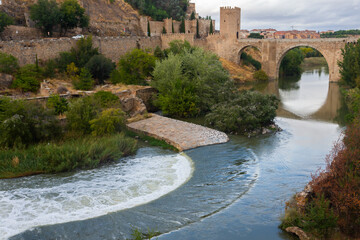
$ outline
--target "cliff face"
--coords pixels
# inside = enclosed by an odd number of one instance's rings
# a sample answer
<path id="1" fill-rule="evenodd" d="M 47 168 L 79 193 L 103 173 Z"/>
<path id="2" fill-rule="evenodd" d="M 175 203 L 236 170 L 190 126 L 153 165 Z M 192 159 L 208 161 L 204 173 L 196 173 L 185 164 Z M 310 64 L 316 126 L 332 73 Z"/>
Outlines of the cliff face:
<path id="1" fill-rule="evenodd" d="M 112 3 L 108 0 L 78 0 L 79 4 L 86 10 L 86 12 L 90 17 L 90 21 L 89 32 L 94 35 L 101 36 L 137 35 L 143 36 L 144 34 L 140 26 L 140 18 L 138 13 L 128 4 L 123 1 L 125 0 L 116 0 Z M 32 26 L 32 24 L 29 20 L 29 7 L 37 1 L 35 0 L 3 0 L 0 6 L 0 11 L 4 11 L 15 19 L 17 25 Z M 57 0 L 57 2 L 61 2 L 64 0 Z"/>

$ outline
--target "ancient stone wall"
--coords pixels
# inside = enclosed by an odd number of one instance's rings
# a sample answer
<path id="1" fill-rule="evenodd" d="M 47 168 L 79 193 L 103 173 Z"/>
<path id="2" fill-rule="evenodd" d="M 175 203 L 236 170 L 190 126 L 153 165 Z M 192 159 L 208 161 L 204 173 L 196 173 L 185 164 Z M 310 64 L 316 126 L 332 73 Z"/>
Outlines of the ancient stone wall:
<path id="1" fill-rule="evenodd" d="M 235 8 L 227 7 L 221 7 L 220 10 L 220 24 L 221 34 L 228 37 L 233 38 L 239 38 L 240 25 L 241 17 L 241 9 L 236 7 Z"/>
<path id="2" fill-rule="evenodd" d="M 160 21 L 150 21 L 150 26 L 151 36 L 160 36 L 162 33 L 164 25 L 165 27 L 164 22 Z"/>
<path id="3" fill-rule="evenodd" d="M 5 29 L 0 35 L 1 40 L 5 41 L 18 40 L 29 40 L 38 39 L 42 38 L 42 34 L 40 30 L 35 28 L 31 28 L 20 26 L 11 25 L 5 28 Z"/>
<path id="4" fill-rule="evenodd" d="M 176 40 L 180 40 L 184 41 L 184 40 L 188 41 L 191 45 L 194 45 L 194 34 L 190 34 L 179 33 L 175 34 L 165 34 L 161 35 L 162 50 L 163 49 L 168 48 L 170 42 Z"/>
<path id="5" fill-rule="evenodd" d="M 19 59 L 20 65 L 35 63 L 37 57 L 42 60 L 49 60 L 58 57 L 60 52 L 69 51 L 72 47 L 76 45 L 76 40 L 69 38 L 62 38 L 58 39 L 48 39 L 23 41 L 4 41 L 0 42 L 0 51 L 10 54 Z M 161 46 L 161 41 L 160 37 L 154 37 L 150 38 L 146 37 L 93 37 L 93 43 L 94 47 L 98 47 L 100 52 L 115 62 L 117 62 L 121 56 L 135 48 L 148 49 L 154 49 L 158 46 Z"/>

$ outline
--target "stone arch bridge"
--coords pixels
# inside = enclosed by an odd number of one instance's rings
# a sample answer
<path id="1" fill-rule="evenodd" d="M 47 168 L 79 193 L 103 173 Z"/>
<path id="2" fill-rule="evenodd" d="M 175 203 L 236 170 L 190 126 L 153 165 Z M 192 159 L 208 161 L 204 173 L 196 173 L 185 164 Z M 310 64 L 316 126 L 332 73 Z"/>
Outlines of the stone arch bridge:
<path id="1" fill-rule="evenodd" d="M 261 53 L 261 58 L 262 68 L 268 75 L 272 79 L 277 79 L 279 75 L 279 70 L 281 62 L 287 52 L 294 48 L 304 46 L 313 48 L 319 51 L 327 61 L 329 69 L 329 78 L 330 82 L 336 82 L 340 80 L 340 75 L 338 61 L 342 60 L 342 50 L 346 44 L 354 44 L 357 40 L 356 38 L 330 39 L 259 39 L 230 39 L 220 35 L 211 35 L 204 39 L 194 39 L 193 35 L 189 36 L 183 35 L 181 40 L 187 40 L 192 44 L 202 47 L 215 53 L 224 58 L 233 62 L 239 63 L 241 52 L 246 48 L 252 46 L 257 48 Z M 168 41 L 164 35 L 162 38 L 163 47 L 167 47 Z"/>

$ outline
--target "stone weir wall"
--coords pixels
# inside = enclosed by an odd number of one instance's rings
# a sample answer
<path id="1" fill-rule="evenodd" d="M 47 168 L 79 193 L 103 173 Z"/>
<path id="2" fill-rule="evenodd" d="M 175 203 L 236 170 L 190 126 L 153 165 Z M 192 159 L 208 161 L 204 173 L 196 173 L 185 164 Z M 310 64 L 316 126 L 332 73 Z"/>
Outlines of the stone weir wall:
<path id="1" fill-rule="evenodd" d="M 60 52 L 68 51 L 75 45 L 77 40 L 70 38 L 61 38 L 59 39 L 48 39 L 21 41 L 0 41 L 0 51 L 10 54 L 18 58 L 20 65 L 30 64 L 35 63 L 36 57 L 41 60 L 49 60 L 58 57 Z M 111 59 L 112 61 L 117 62 L 121 56 L 135 48 L 148 49 L 154 49 L 158 46 L 162 46 L 160 37 L 141 37 L 136 36 L 132 37 L 93 37 L 93 45 L 98 48 L 100 53 Z"/>

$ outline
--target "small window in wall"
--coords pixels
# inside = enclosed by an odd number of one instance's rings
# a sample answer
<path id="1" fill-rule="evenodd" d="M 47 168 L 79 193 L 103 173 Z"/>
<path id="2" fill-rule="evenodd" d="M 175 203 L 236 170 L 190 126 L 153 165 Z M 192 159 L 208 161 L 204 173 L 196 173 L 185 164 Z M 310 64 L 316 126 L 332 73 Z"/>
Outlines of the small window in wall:
<path id="1" fill-rule="evenodd" d="M 190 33 L 190 30 L 188 30 L 188 33 Z"/>
<path id="2" fill-rule="evenodd" d="M 237 39 L 239 39 L 239 32 L 237 32 Z"/>

